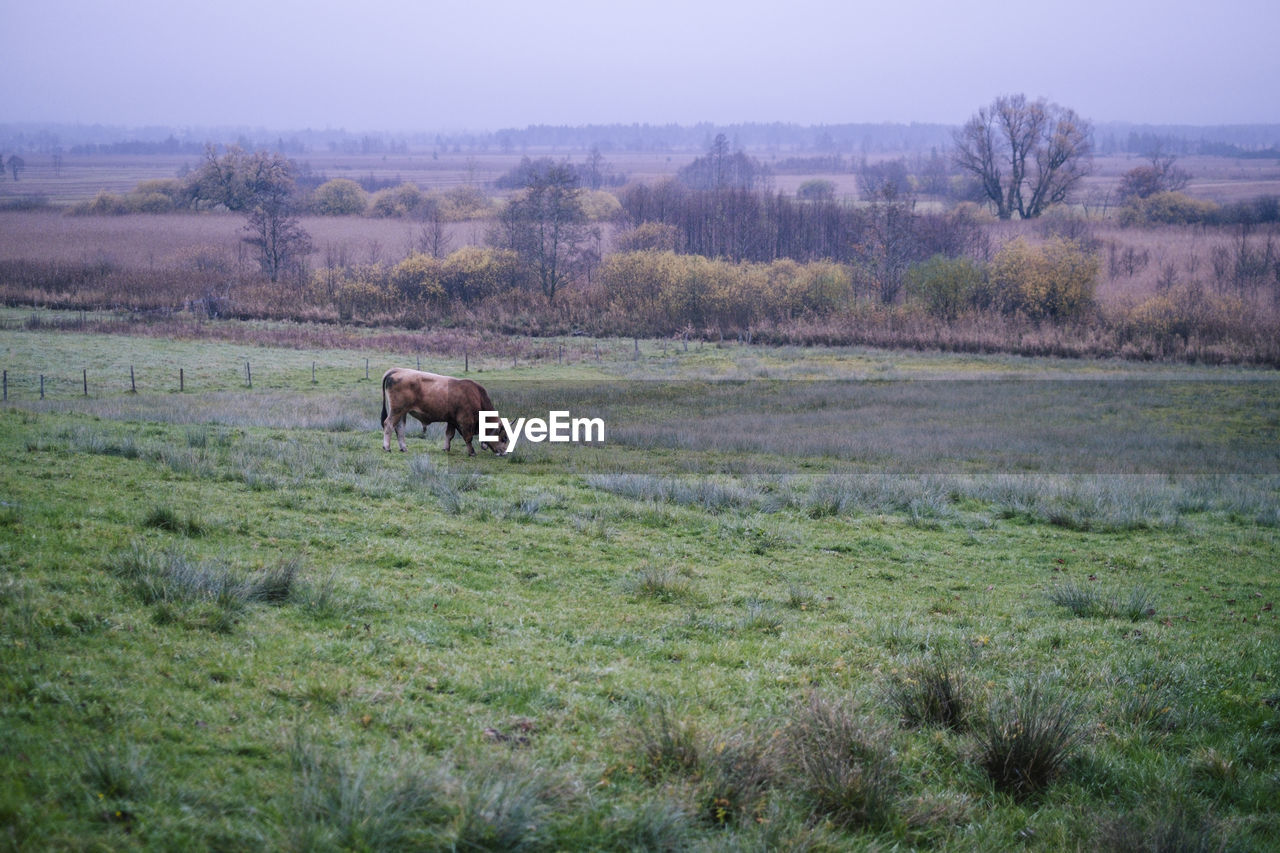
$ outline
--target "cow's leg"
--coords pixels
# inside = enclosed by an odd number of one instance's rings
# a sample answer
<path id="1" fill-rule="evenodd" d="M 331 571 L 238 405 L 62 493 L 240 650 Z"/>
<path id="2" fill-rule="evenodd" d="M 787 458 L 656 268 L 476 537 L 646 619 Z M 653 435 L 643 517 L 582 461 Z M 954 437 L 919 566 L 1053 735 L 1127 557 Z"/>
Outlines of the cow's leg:
<path id="1" fill-rule="evenodd" d="M 394 417 L 394 413 L 389 413 L 383 424 L 384 428 L 383 445 L 384 451 L 390 452 L 390 440 L 393 429 Z"/>
<path id="2" fill-rule="evenodd" d="M 460 426 L 459 431 L 463 438 L 468 449 L 468 456 L 477 456 L 472 441 L 476 434 L 475 432 Z"/>
<path id="3" fill-rule="evenodd" d="M 405 427 L 408 416 L 406 415 L 398 420 L 396 427 L 397 437 L 400 451 L 404 453 L 407 449 L 405 441 Z"/>
<path id="4" fill-rule="evenodd" d="M 444 451 L 449 452 L 451 448 L 451 443 L 455 433 L 455 426 L 451 423 L 446 424 L 445 437 L 445 442 Z"/>

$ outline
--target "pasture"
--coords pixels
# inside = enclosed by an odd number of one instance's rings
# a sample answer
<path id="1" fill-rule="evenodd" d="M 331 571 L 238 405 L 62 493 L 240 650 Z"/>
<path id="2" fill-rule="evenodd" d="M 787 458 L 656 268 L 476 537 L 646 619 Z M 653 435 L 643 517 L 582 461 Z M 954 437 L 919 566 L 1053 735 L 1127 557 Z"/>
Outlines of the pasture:
<path id="1" fill-rule="evenodd" d="M 378 380 L 387 366 L 415 364 L 417 350 L 278 348 L 216 340 L 90 334 L 11 324 L 0 332 L 0 357 L 11 378 L 0 426 L 0 839 L 11 849 L 1068 849 L 1273 849 L 1280 752 L 1280 385 L 1275 372 L 837 349 L 564 340 L 565 349 L 468 361 L 504 415 L 544 416 L 552 408 L 606 420 L 604 447 L 525 443 L 509 457 L 444 455 L 438 426 L 403 453 L 381 451 Z M 462 357 L 424 351 L 422 368 L 461 374 Z M 50 377 L 42 401 L 31 378 Z M 173 374 L 192 364 L 183 392 Z"/>

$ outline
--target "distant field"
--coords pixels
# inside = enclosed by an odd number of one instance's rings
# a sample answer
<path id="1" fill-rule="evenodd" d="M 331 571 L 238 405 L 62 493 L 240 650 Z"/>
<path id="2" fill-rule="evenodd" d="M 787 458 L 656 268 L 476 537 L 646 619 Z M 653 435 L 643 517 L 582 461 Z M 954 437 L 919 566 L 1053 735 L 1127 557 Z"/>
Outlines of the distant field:
<path id="1" fill-rule="evenodd" d="M 126 155 L 63 156 L 61 167 L 56 167 L 49 155 L 26 155 L 27 167 L 16 184 L 10 180 L 0 181 L 0 199 L 22 195 L 39 195 L 60 206 L 91 199 L 101 191 L 123 195 L 145 180 L 176 177 L 183 170 L 198 167 L 201 157 L 164 155 L 149 157 Z M 299 165 L 332 178 L 373 178 L 381 182 L 413 182 L 427 190 L 445 190 L 464 185 L 487 186 L 518 163 L 524 153 L 469 153 L 360 155 L 311 152 L 295 158 Z M 1224 203 L 1266 195 L 1280 195 L 1280 165 L 1272 160 L 1199 157 L 1180 158 L 1177 164 L 1193 175 L 1188 194 Z M 631 181 L 652 182 L 674 174 L 697 155 L 693 153 L 612 152 L 605 154 L 608 172 L 625 175 Z M 857 198 L 857 181 L 854 173 L 815 172 L 806 174 L 778 174 L 772 182 L 778 191 L 794 193 L 805 180 L 824 178 L 834 181 L 838 197 Z M 1146 161 L 1136 156 L 1095 157 L 1093 175 L 1085 181 L 1085 190 L 1115 187 L 1124 172 Z M 587 155 L 580 151 L 535 151 L 526 156 L 547 156 L 581 163 Z M 752 151 L 766 166 L 797 152 Z M 895 155 L 874 155 L 871 160 L 894 159 Z"/>
<path id="2" fill-rule="evenodd" d="M 13 849 L 887 849 L 1139 850 L 1173 837 L 1192 849 L 1272 849 L 1280 744 L 1280 393 L 1275 372 L 893 353 L 868 349 L 728 346 L 565 340 L 568 357 L 470 362 L 506 416 L 536 416 L 561 407 L 608 422 L 604 447 L 527 444 L 506 458 L 441 453 L 438 426 L 403 454 L 381 452 L 377 380 L 385 366 L 416 363 L 414 351 L 297 349 L 7 327 L 0 331 L 0 360 L 13 382 L 0 422 L 0 836 Z M 426 349 L 423 366 L 460 373 L 457 355 Z M 58 377 L 42 402 L 30 376 Z M 172 373 L 189 363 L 191 384 L 179 394 Z M 76 381 L 92 367 L 87 399 Z"/>

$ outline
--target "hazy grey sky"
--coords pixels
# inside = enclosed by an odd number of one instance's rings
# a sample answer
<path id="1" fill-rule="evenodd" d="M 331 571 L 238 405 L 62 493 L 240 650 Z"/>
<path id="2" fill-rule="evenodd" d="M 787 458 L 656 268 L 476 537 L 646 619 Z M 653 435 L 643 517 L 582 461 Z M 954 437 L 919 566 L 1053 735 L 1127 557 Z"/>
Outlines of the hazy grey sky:
<path id="1" fill-rule="evenodd" d="M 1073 0 L 1061 3 L 947 0 L 878 0 L 874 2 L 702 0 L 420 0 L 207 0 L 3 0 L 0 33 L 0 121 L 56 121 L 128 125 L 251 125 L 275 129 L 422 130 L 492 129 L 548 124 L 782 121 L 806 124 L 894 121 L 959 123 L 997 95 L 1012 92 L 1048 97 L 1096 121 L 1198 124 L 1280 122 L 1280 0 Z"/>

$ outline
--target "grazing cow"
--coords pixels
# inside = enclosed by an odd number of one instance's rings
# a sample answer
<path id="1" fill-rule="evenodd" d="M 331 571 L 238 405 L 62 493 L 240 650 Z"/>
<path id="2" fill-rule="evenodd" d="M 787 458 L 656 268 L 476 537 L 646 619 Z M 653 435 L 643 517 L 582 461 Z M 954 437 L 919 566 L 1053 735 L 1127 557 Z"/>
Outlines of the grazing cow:
<path id="1" fill-rule="evenodd" d="M 384 374 L 382 382 L 382 422 L 384 430 L 383 448 L 389 452 L 392 432 L 396 433 L 400 450 L 405 452 L 404 427 L 406 418 L 411 415 L 426 425 L 433 422 L 446 423 L 445 452 L 449 451 L 455 431 L 462 435 L 471 456 L 476 456 L 472 441 L 478 432 L 479 412 L 495 410 L 486 390 L 475 381 L 404 368 L 391 368 Z M 503 429 L 504 441 L 484 442 L 482 446 L 501 456 L 505 453 L 508 442 Z"/>

